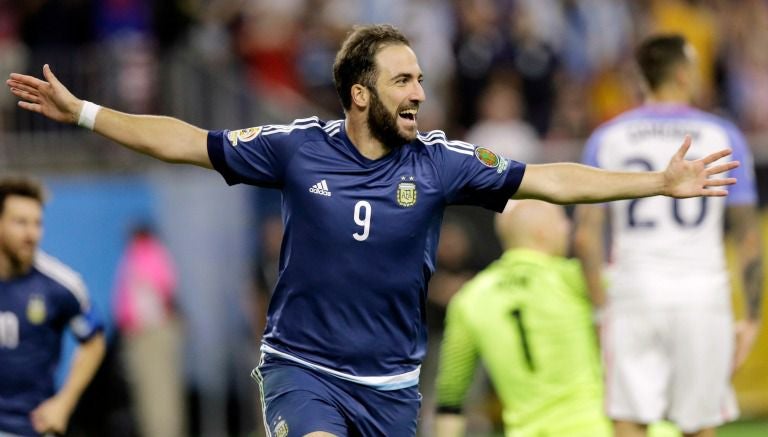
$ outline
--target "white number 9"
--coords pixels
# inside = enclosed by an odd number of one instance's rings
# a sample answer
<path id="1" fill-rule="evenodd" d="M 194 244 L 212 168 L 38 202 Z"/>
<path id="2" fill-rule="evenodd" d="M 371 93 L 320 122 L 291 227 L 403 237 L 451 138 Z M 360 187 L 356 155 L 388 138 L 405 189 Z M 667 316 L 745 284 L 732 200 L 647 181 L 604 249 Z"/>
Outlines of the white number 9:
<path id="1" fill-rule="evenodd" d="M 354 210 L 354 219 L 355 223 L 363 228 L 362 234 L 356 232 L 352 236 L 358 241 L 363 241 L 367 239 L 369 235 L 371 219 L 371 204 L 367 201 L 360 201 L 356 203 Z"/>

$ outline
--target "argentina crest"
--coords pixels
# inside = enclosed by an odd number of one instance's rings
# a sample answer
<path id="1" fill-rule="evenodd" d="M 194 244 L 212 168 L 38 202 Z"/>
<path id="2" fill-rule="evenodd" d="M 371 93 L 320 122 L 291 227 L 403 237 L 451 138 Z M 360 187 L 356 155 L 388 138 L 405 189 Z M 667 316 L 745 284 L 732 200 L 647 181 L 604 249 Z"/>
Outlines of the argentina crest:
<path id="1" fill-rule="evenodd" d="M 46 307 L 44 298 L 41 295 L 33 294 L 28 302 L 26 313 L 28 321 L 33 325 L 37 325 L 41 324 L 45 321 L 46 317 Z"/>
<path id="2" fill-rule="evenodd" d="M 417 198 L 417 187 L 412 175 L 408 178 L 402 176 L 397 188 L 396 197 L 397 203 L 402 207 L 410 207 L 416 204 Z"/>

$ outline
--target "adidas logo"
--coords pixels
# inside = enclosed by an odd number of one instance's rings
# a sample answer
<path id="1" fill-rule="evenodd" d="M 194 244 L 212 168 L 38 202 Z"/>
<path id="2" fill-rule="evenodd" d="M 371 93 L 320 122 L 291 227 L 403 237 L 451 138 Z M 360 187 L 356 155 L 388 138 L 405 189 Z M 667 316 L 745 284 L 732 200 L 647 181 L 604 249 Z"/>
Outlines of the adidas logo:
<path id="1" fill-rule="evenodd" d="M 321 180 L 321 181 L 315 184 L 309 188 L 309 192 L 329 197 L 333 194 L 328 190 L 328 186 L 326 180 Z"/>

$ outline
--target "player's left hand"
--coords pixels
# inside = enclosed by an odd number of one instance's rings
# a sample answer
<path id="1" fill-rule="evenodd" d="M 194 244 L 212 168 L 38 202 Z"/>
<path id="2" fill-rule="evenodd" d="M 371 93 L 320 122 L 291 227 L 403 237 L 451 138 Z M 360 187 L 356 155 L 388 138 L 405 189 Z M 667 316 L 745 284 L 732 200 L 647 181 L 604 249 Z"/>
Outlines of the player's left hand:
<path id="1" fill-rule="evenodd" d="M 665 188 L 663 194 L 673 197 L 682 198 L 701 196 L 727 196 L 727 189 L 711 188 L 736 184 L 736 178 L 711 178 L 711 176 L 726 172 L 739 166 L 739 162 L 735 161 L 709 166 L 711 164 L 722 158 L 731 154 L 731 149 L 724 149 L 696 160 L 686 160 L 685 156 L 691 145 L 691 137 L 686 135 L 684 142 L 672 158 L 664 172 Z"/>
<path id="2" fill-rule="evenodd" d="M 72 410 L 72 406 L 66 400 L 59 396 L 53 396 L 43 402 L 34 410 L 29 414 L 35 431 L 42 434 L 49 433 L 61 434 L 65 433 Z"/>
<path id="3" fill-rule="evenodd" d="M 735 372 L 744 364 L 756 340 L 759 333 L 760 324 L 759 321 L 751 320 L 743 320 L 736 323 L 735 334 L 735 341 L 734 356 L 733 371 Z"/>

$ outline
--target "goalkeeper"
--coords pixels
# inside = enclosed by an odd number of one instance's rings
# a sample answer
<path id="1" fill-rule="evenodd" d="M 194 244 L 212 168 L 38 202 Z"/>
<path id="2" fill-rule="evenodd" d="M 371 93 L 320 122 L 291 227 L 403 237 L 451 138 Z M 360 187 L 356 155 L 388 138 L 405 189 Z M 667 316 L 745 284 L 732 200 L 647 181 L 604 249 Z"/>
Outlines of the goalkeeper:
<path id="1" fill-rule="evenodd" d="M 611 435 L 610 424 L 603 411 L 603 388 L 598 345 L 592 321 L 592 312 L 578 261 L 565 258 L 571 225 L 562 207 L 540 201 L 510 201 L 502 214 L 497 216 L 496 229 L 505 251 L 503 256 L 465 285 L 449 303 L 437 379 L 437 415 L 434 435 L 445 437 L 464 435 L 465 421 L 462 414 L 462 403 L 471 384 L 477 364 L 482 361 L 503 405 L 505 436 L 532 436 L 607 437 Z"/>

